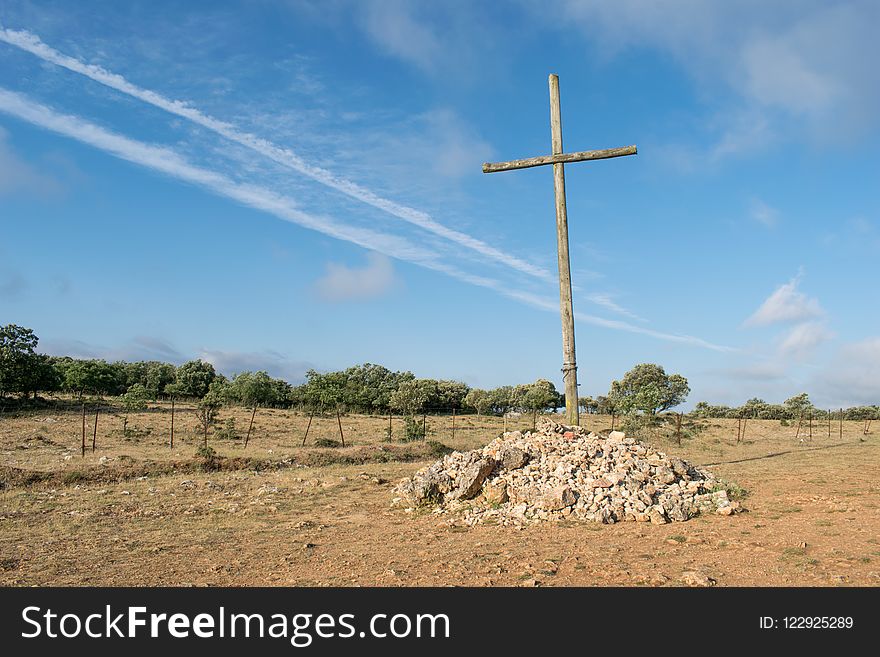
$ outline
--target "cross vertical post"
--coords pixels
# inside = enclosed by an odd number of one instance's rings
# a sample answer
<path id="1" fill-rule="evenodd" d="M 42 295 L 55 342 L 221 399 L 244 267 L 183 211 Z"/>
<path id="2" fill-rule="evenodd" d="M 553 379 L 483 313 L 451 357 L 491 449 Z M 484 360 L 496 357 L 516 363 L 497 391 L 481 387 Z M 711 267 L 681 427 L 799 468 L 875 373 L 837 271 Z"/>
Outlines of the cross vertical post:
<path id="1" fill-rule="evenodd" d="M 565 188 L 564 165 L 561 161 L 553 164 L 557 236 L 558 263 L 563 350 L 563 363 L 562 370 L 565 389 L 566 421 L 572 425 L 579 425 L 576 354 L 569 251 L 568 224 Z M 563 151 L 560 100 L 558 76 L 552 73 L 549 77 L 551 137 L 551 151 L 553 155 L 561 155 Z"/>

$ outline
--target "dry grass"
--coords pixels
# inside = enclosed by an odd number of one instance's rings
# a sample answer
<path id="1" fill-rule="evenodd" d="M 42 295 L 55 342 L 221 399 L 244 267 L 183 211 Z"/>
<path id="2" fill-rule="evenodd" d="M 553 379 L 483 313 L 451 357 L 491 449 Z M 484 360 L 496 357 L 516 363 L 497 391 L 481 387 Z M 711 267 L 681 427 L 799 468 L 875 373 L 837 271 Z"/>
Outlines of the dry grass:
<path id="1" fill-rule="evenodd" d="M 701 570 L 722 585 L 875 585 L 879 584 L 880 470 L 877 435 L 862 436 L 863 422 L 845 422 L 843 438 L 814 427 L 812 443 L 795 440 L 795 428 L 768 421 L 749 422 L 746 440 L 736 443 L 736 420 L 708 420 L 704 430 L 678 447 L 668 436 L 653 436 L 665 450 L 701 464 L 748 490 L 749 513 L 730 518 L 710 517 L 664 526 L 623 523 L 611 526 L 562 523 L 520 529 L 492 526 L 464 528 L 452 518 L 389 508 L 393 482 L 434 459 L 427 445 L 384 441 L 388 417 L 343 416 L 347 448 L 300 447 L 309 417 L 290 411 L 259 410 L 247 450 L 242 439 L 251 415 L 247 409 L 222 410 L 220 425 L 231 415 L 241 439 L 208 438 L 225 465 L 209 472 L 193 457 L 201 440 L 191 408 L 177 414 L 175 449 L 168 449 L 169 408 L 161 404 L 128 419 L 143 435 L 122 435 L 122 416 L 100 415 L 96 453 L 90 451 L 93 416 L 89 417 L 87 455 L 80 456 L 81 416 L 74 410 L 0 416 L 0 465 L 6 486 L 0 493 L 0 583 L 10 585 L 57 584 L 164 585 L 349 585 L 515 585 L 536 579 L 543 585 L 679 585 L 682 571 Z M 453 440 L 450 417 L 428 418 L 429 438 L 463 450 L 481 445 L 503 431 L 501 418 L 458 417 Z M 314 419 L 308 440 L 339 437 L 335 416 Z M 609 428 L 611 418 L 588 416 L 583 423 L 590 428 Z M 509 428 L 530 427 L 528 417 Z M 402 421 L 395 419 L 394 432 L 402 432 Z"/>

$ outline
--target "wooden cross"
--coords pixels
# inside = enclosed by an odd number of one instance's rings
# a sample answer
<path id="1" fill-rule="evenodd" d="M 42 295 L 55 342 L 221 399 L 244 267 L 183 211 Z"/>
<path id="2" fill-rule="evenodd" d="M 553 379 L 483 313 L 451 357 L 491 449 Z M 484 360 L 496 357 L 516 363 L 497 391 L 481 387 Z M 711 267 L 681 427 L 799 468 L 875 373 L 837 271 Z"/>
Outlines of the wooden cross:
<path id="1" fill-rule="evenodd" d="M 573 314 L 564 172 L 564 163 L 612 158 L 637 154 L 636 145 L 618 148 L 570 153 L 563 153 L 559 87 L 558 76 L 552 73 L 549 77 L 551 139 L 552 155 L 542 156 L 498 163 L 484 163 L 482 169 L 484 173 L 490 173 L 553 164 L 557 235 L 559 281 L 560 285 L 560 306 L 562 323 L 563 361 L 562 369 L 565 386 L 566 420 L 571 425 L 579 424 L 577 369 L 575 351 L 574 318 Z"/>

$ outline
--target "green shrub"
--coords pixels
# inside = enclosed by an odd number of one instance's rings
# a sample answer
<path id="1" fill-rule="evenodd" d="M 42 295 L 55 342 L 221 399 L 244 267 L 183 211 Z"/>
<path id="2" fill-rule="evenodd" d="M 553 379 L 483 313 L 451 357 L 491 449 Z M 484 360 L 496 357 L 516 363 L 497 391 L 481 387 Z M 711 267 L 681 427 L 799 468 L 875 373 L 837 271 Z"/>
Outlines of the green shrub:
<path id="1" fill-rule="evenodd" d="M 230 440 L 234 440 L 238 438 L 236 431 L 234 418 L 228 418 L 225 422 L 223 426 L 215 431 L 215 436 L 220 439 Z"/>
<path id="2" fill-rule="evenodd" d="M 196 452 L 196 456 L 203 459 L 212 459 L 216 457 L 216 453 L 214 449 L 206 445 L 200 445 Z"/>
<path id="3" fill-rule="evenodd" d="M 339 441 L 329 438 L 321 437 L 316 439 L 314 444 L 316 447 L 327 448 L 337 448 L 341 446 L 341 444 Z"/>
<path id="4" fill-rule="evenodd" d="M 404 441 L 413 441 L 424 440 L 426 432 L 424 423 L 417 420 L 411 416 L 405 418 L 405 434 Z"/>
<path id="5" fill-rule="evenodd" d="M 214 449 L 205 445 L 201 445 L 196 452 L 196 457 L 201 459 L 201 466 L 202 470 L 207 472 L 217 470 L 219 467 L 219 460 Z"/>
<path id="6" fill-rule="evenodd" d="M 728 498 L 733 501 L 740 501 L 744 499 L 749 495 L 749 491 L 734 483 L 728 482 L 720 479 L 717 484 L 712 487 L 710 492 L 717 492 L 723 490 L 727 493 Z"/>
<path id="7" fill-rule="evenodd" d="M 64 474 L 62 478 L 62 482 L 66 485 L 74 484 L 78 482 L 82 481 L 86 479 L 86 475 L 79 471 L 71 471 Z"/>

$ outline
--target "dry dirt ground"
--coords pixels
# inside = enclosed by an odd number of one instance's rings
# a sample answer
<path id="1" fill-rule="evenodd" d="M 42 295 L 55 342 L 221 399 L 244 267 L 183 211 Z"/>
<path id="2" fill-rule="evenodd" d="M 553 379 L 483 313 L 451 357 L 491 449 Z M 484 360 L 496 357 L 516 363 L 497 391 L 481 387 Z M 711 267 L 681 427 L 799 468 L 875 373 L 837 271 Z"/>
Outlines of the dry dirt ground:
<path id="1" fill-rule="evenodd" d="M 465 527 L 453 517 L 390 507 L 393 483 L 433 460 L 427 446 L 385 443 L 388 417 L 343 416 L 347 448 L 300 447 L 309 417 L 289 411 L 259 410 L 247 450 L 241 443 L 251 415 L 247 409 L 223 410 L 220 425 L 234 415 L 238 438 L 209 437 L 209 444 L 229 460 L 224 470 L 201 471 L 193 454 L 201 440 L 191 408 L 177 409 L 175 449 L 168 447 L 169 408 L 163 405 L 129 416 L 130 435 L 122 434 L 122 414 L 100 414 L 95 453 L 91 449 L 94 415 L 87 415 L 88 452 L 81 457 L 81 417 L 77 410 L 61 406 L 37 412 L 0 414 L 0 585 L 43 585 L 466 585 L 470 586 L 681 585 L 686 572 L 696 571 L 720 586 L 880 585 L 880 440 L 875 429 L 863 436 L 863 422 L 845 422 L 841 438 L 838 426 L 815 425 L 811 442 L 795 438 L 796 429 L 773 421 L 749 421 L 745 439 L 737 443 L 737 420 L 712 420 L 680 447 L 663 438 L 660 448 L 708 468 L 747 490 L 746 513 L 732 517 L 711 516 L 660 526 L 636 523 L 610 525 L 569 523 L 531 525 L 524 528 L 491 526 Z M 462 450 L 484 444 L 503 430 L 501 418 L 457 417 L 454 440 L 449 417 L 428 418 L 429 438 Z M 339 437 L 336 416 L 314 419 L 308 439 Z M 587 416 L 582 424 L 592 429 L 608 428 L 608 417 Z M 523 417 L 509 428 L 532 424 Z M 394 438 L 403 428 L 394 418 Z"/>

